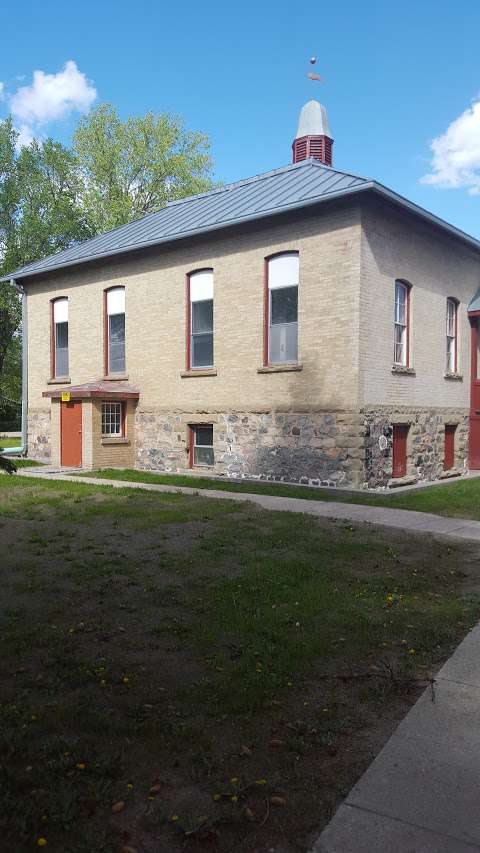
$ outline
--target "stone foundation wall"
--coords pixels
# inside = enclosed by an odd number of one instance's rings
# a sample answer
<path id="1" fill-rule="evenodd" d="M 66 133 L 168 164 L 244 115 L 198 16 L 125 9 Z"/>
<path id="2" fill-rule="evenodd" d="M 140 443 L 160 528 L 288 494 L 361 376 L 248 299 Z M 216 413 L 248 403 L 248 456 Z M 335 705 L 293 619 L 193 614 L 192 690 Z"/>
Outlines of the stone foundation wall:
<path id="1" fill-rule="evenodd" d="M 44 460 L 49 461 L 51 457 L 51 417 L 50 408 L 42 410 L 34 409 L 29 409 L 28 414 L 27 440 L 28 452 L 28 456 Z"/>
<path id="2" fill-rule="evenodd" d="M 358 486 L 363 482 L 363 423 L 361 414 L 353 412 L 233 412 L 171 413 L 152 410 L 136 412 L 136 466 L 143 469 L 177 472 L 188 468 L 188 424 L 213 423 L 215 463 L 213 473 L 235 478 L 244 477 L 315 485 Z"/>
<path id="3" fill-rule="evenodd" d="M 392 463 L 393 425 L 401 423 L 410 425 L 407 443 L 407 474 L 419 480 L 433 480 L 443 475 L 445 441 L 445 424 L 456 424 L 455 445 L 455 468 L 466 470 L 468 462 L 468 446 L 469 424 L 468 410 L 455 408 L 447 409 L 430 409 L 401 407 L 377 407 L 364 412 L 365 438 L 365 486 L 371 488 L 387 485 L 392 476 Z"/>

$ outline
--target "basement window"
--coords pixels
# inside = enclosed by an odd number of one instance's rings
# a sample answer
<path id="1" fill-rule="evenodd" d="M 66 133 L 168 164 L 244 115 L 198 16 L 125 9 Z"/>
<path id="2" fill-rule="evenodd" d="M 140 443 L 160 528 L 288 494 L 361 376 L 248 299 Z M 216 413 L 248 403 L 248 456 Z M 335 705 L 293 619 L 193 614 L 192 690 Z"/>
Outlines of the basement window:
<path id="1" fill-rule="evenodd" d="M 191 439 L 190 462 L 191 466 L 200 467 L 213 467 L 214 463 L 213 438 L 213 425 L 209 424 L 191 426 Z"/>
<path id="2" fill-rule="evenodd" d="M 122 402 L 102 402 L 102 438 L 124 437 L 125 433 L 125 428 L 124 405 Z"/>

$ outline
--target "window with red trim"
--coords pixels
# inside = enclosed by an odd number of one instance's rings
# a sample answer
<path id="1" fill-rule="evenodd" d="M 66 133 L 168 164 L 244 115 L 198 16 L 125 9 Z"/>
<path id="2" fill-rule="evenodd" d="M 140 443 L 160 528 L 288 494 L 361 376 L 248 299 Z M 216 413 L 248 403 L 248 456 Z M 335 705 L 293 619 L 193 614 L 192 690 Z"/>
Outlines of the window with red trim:
<path id="1" fill-rule="evenodd" d="M 125 288 L 122 286 L 108 289 L 105 294 L 105 371 L 108 375 L 121 374 L 125 374 Z"/>
<path id="2" fill-rule="evenodd" d="M 264 323 L 265 327 L 264 356 L 265 365 L 271 364 L 298 363 L 298 296 L 299 274 L 299 252 L 285 252 L 266 259 L 265 304 L 265 312 Z"/>
<path id="3" fill-rule="evenodd" d="M 214 467 L 213 435 L 213 424 L 190 425 L 190 467 Z"/>
<path id="4" fill-rule="evenodd" d="M 68 334 L 69 330 L 68 323 L 68 298 L 64 297 L 60 297 L 52 301 L 51 306 L 52 315 L 51 354 L 51 370 L 52 378 L 68 377 L 69 371 L 69 357 Z"/>
<path id="5" fill-rule="evenodd" d="M 214 278 L 212 269 L 205 269 L 190 273 L 187 277 L 187 369 L 206 369 L 214 366 L 214 340 L 213 321 L 214 299 Z"/>
<path id="6" fill-rule="evenodd" d="M 394 331 L 394 364 L 405 367 L 409 365 L 410 309 L 410 287 L 404 282 L 396 280 L 395 285 Z"/>
<path id="7" fill-rule="evenodd" d="M 452 298 L 448 298 L 446 302 L 446 372 L 454 375 L 457 371 L 457 322 L 458 304 L 456 299 Z"/>

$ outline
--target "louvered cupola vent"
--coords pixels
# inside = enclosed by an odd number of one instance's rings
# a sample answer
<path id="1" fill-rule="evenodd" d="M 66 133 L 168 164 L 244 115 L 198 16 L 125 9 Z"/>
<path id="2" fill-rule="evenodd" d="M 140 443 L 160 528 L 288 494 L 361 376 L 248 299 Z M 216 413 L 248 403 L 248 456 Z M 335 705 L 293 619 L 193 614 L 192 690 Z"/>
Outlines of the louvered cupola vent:
<path id="1" fill-rule="evenodd" d="M 297 133 L 292 146 L 293 156 L 293 162 L 296 163 L 308 158 L 313 157 L 328 166 L 332 166 L 332 154 L 333 140 L 329 126 L 326 110 L 319 102 L 312 100 L 303 105 L 300 115 Z"/>

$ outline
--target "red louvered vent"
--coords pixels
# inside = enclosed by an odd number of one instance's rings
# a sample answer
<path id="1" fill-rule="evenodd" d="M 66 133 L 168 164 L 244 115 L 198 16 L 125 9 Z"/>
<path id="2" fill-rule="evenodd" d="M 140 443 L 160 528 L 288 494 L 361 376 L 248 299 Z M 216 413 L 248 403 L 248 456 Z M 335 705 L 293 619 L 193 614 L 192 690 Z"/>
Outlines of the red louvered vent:
<path id="1" fill-rule="evenodd" d="M 292 147 L 293 153 L 293 162 L 296 163 L 306 159 L 308 157 L 307 150 L 307 139 L 305 136 L 304 138 L 295 140 Z"/>
<path id="2" fill-rule="evenodd" d="M 292 146 L 293 156 L 293 162 L 296 163 L 306 159 L 309 157 L 313 157 L 328 166 L 332 166 L 332 154 L 333 140 L 326 136 L 307 136 L 295 139 Z"/>

